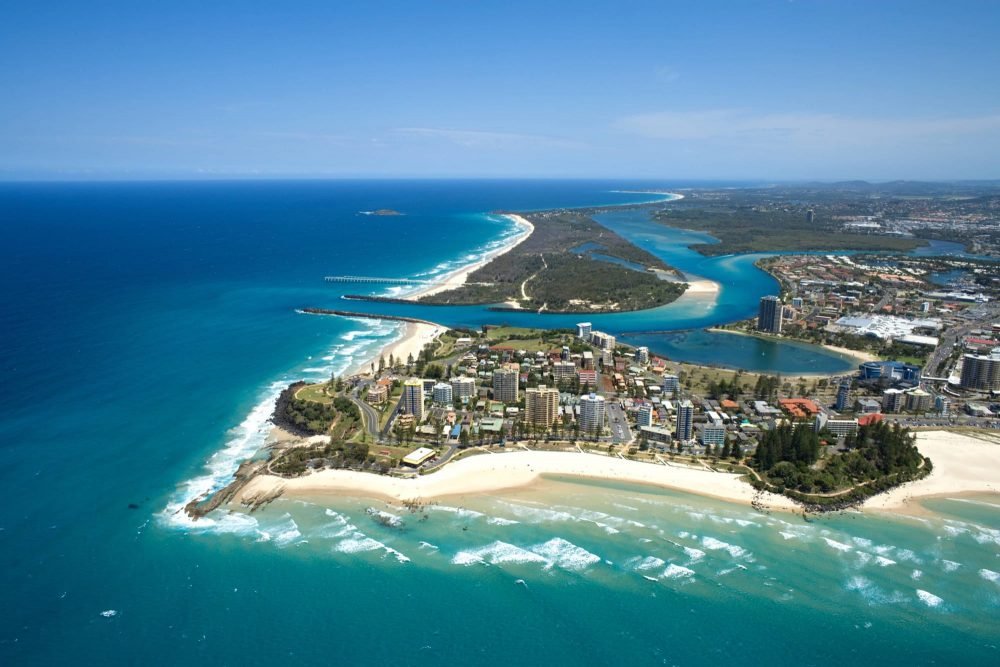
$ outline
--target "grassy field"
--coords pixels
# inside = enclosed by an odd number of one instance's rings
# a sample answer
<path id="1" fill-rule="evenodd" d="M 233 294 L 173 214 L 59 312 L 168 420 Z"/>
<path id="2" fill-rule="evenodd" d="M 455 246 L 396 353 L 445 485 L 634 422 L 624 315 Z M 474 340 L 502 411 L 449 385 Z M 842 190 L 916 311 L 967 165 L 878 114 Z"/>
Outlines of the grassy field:
<path id="1" fill-rule="evenodd" d="M 324 404 L 328 405 L 332 403 L 332 398 L 326 392 L 326 384 L 314 384 L 304 386 L 295 393 L 295 398 Z"/>
<path id="2" fill-rule="evenodd" d="M 570 340 L 573 336 L 556 332 L 549 332 L 544 330 L 510 327 L 498 327 L 489 329 L 486 341 L 491 346 L 505 346 L 520 350 L 521 349 L 531 352 L 547 352 L 553 349 L 557 349 Z"/>

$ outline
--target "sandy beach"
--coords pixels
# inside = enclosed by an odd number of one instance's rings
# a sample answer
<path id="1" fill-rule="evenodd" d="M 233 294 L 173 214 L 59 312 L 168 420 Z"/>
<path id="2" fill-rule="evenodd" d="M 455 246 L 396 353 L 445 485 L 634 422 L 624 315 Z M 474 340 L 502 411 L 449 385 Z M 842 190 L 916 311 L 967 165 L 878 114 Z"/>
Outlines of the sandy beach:
<path id="1" fill-rule="evenodd" d="M 441 325 L 419 322 L 406 322 L 404 331 L 401 337 L 386 345 L 371 359 L 366 360 L 350 371 L 347 375 L 357 375 L 370 374 L 373 362 L 377 365 L 379 356 L 383 356 L 388 360 L 390 353 L 394 358 L 406 361 L 411 354 L 415 359 L 423 349 L 425 345 L 433 341 L 449 329 Z"/>
<path id="2" fill-rule="evenodd" d="M 522 229 L 522 233 L 512 238 L 510 242 L 487 253 L 478 261 L 460 268 L 442 277 L 431 285 L 416 290 L 403 296 L 402 298 L 413 299 L 456 288 L 464 284 L 471 273 L 495 258 L 508 252 L 528 238 L 535 228 L 528 220 L 517 214 L 503 214 Z M 446 327 L 424 323 L 407 323 L 402 337 L 384 347 L 374 359 L 367 360 L 353 369 L 350 374 L 362 374 L 369 373 L 372 362 L 377 362 L 378 356 L 387 357 L 391 354 L 396 358 L 406 360 L 411 353 L 415 358 L 426 344 L 432 341 L 446 331 Z"/>
<path id="3" fill-rule="evenodd" d="M 236 500 L 270 494 L 281 488 L 286 497 L 308 497 L 329 494 L 380 498 L 395 502 L 419 499 L 423 501 L 447 497 L 482 494 L 522 488 L 531 485 L 546 475 L 554 475 L 645 484 L 699 494 L 750 505 L 756 492 L 736 475 L 683 466 L 638 462 L 597 454 L 566 452 L 517 451 L 506 453 L 476 455 L 449 464 L 440 471 L 430 475 L 407 479 L 343 470 L 326 470 L 293 479 L 265 476 L 257 477 L 238 494 Z M 771 508 L 796 509 L 791 500 L 770 494 L 764 502 Z"/>
<path id="4" fill-rule="evenodd" d="M 714 297 L 718 295 L 721 290 L 719 283 L 705 279 L 698 279 L 687 282 L 688 286 L 681 298 L 687 295 L 693 295 L 704 296 L 709 295 Z"/>
<path id="5" fill-rule="evenodd" d="M 917 447 L 922 454 L 931 459 L 933 466 L 932 474 L 921 480 L 898 488 L 869 500 L 865 505 L 866 509 L 891 511 L 907 508 L 919 513 L 921 509 L 910 502 L 920 498 L 946 496 L 970 493 L 991 493 L 1000 494 L 1000 436 L 990 440 L 947 431 L 926 431 L 916 433 Z"/>
<path id="6" fill-rule="evenodd" d="M 415 300 L 423 296 L 427 296 L 459 287 L 465 284 L 469 275 L 494 259 L 510 251 L 528 238 L 534 230 L 533 224 L 522 216 L 515 214 L 504 214 L 503 216 L 513 221 L 523 232 L 517 236 L 512 238 L 510 242 L 487 253 L 477 261 L 448 274 L 428 287 L 419 289 L 401 297 Z"/>
<path id="7" fill-rule="evenodd" d="M 631 461 L 599 454 L 567 452 L 515 451 L 475 455 L 449 464 L 436 473 L 407 479 L 345 470 L 325 470 L 294 479 L 287 479 L 266 475 L 255 478 L 237 494 L 235 501 L 269 495 L 281 490 L 286 497 L 313 497 L 327 495 L 372 497 L 397 502 L 413 500 L 428 501 L 442 498 L 501 492 L 527 487 L 547 476 L 558 476 L 606 480 L 648 485 L 682 491 L 748 505 L 754 500 L 755 490 L 736 475 L 681 465 Z M 864 510 L 895 511 L 908 507 L 916 514 L 922 509 L 909 503 L 919 498 L 970 493 L 1000 493 L 1000 441 L 991 442 L 952 432 L 933 431 L 917 433 L 918 448 L 934 462 L 934 471 L 927 478 L 873 498 L 865 503 Z M 767 493 L 762 504 L 771 509 L 795 511 L 800 508 L 789 499 Z"/>
<path id="8" fill-rule="evenodd" d="M 830 345 L 822 345 L 822 347 L 830 351 L 854 358 L 860 362 L 875 361 L 880 359 L 880 357 L 869 352 L 849 349 L 847 348 Z"/>

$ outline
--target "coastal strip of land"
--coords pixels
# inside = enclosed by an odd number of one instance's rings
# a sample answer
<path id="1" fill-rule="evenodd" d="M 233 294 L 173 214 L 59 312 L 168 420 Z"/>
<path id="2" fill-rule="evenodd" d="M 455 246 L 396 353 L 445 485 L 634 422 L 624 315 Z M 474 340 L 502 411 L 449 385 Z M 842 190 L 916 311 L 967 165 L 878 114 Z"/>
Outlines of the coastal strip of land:
<path id="1" fill-rule="evenodd" d="M 378 356 L 387 357 L 392 356 L 397 359 L 406 359 L 411 356 L 415 359 L 427 344 L 431 343 L 448 329 L 442 325 L 426 322 L 407 321 L 402 336 L 382 348 Z M 370 372 L 370 365 L 377 362 L 377 356 L 371 360 L 367 360 L 349 372 L 352 374 L 362 374 Z"/>
<path id="2" fill-rule="evenodd" d="M 405 359 L 412 354 L 415 358 L 423 348 L 447 330 L 444 326 L 432 322 L 410 318 L 387 316 L 375 316 L 347 311 L 308 308 L 301 311 L 310 314 L 333 315 L 347 317 L 363 317 L 404 322 L 405 326 L 402 336 L 383 347 L 376 356 L 361 363 L 356 367 L 350 370 L 350 374 L 360 374 L 368 372 L 371 364 L 376 363 L 378 358 L 391 355 L 397 358 Z M 403 296 L 404 299 L 413 300 L 464 285 L 470 274 L 496 258 L 510 251 L 529 237 L 534 230 L 533 224 L 523 217 L 513 213 L 506 213 L 502 216 L 509 219 L 521 230 L 520 234 L 508 236 L 508 242 L 484 254 L 479 260 L 463 266 L 439 278 L 432 284 L 418 289 Z"/>
<path id="3" fill-rule="evenodd" d="M 480 259 L 457 269 L 445 275 L 431 285 L 420 288 L 404 295 L 404 298 L 416 301 L 418 299 L 461 287 L 466 283 L 470 274 L 486 265 L 495 259 L 509 252 L 528 239 L 535 229 L 533 224 L 521 215 L 505 212 L 502 216 L 512 221 L 522 231 L 518 235 L 509 237 L 509 242 L 484 254 Z"/>
<path id="4" fill-rule="evenodd" d="M 578 313 L 615 312 L 642 310 L 671 303 L 683 294 L 688 286 L 678 271 L 653 254 L 624 238 L 583 211 L 559 209 L 514 218 L 534 225 L 533 231 L 525 236 L 514 252 L 497 253 L 490 260 L 464 276 L 460 285 L 449 284 L 447 290 L 437 286 L 432 290 L 411 295 L 424 304 L 493 306 L 500 309 L 529 310 L 540 312 Z"/>
<path id="5" fill-rule="evenodd" d="M 257 475 L 234 495 L 233 504 L 252 503 L 255 498 L 281 496 L 297 498 L 344 496 L 377 498 L 392 502 L 431 501 L 444 498 L 504 492 L 529 487 L 551 476 L 630 483 L 680 491 L 771 510 L 801 511 L 801 507 L 791 499 L 771 494 L 759 494 L 739 475 L 665 461 L 649 463 L 592 453 L 537 451 L 513 451 L 505 453 L 483 453 L 453 462 L 433 474 L 403 478 L 346 470 L 328 469 L 289 479 L 271 475 Z M 934 462 L 933 472 L 925 478 L 868 499 L 862 509 L 877 511 L 922 510 L 911 503 L 921 498 L 976 493 L 1000 493 L 1000 441 L 992 442 L 952 432 L 930 431 L 917 433 L 917 447 Z"/>
<path id="6" fill-rule="evenodd" d="M 886 493 L 875 496 L 866 501 L 865 508 L 876 510 L 895 511 L 905 509 L 920 513 L 920 509 L 911 502 L 921 498 L 944 497 L 965 494 L 1000 494 L 1000 435 L 975 437 L 951 431 L 924 431 L 916 433 L 916 444 L 920 453 L 932 461 L 933 469 L 930 475 L 918 481 L 895 488 Z"/>
<path id="7" fill-rule="evenodd" d="M 528 487 L 549 476 L 625 482 L 681 491 L 747 505 L 777 510 L 800 511 L 801 507 L 789 498 L 772 494 L 760 495 L 738 475 L 664 461 L 660 463 L 639 462 L 600 454 L 544 451 L 514 451 L 506 453 L 484 453 L 453 462 L 433 474 L 402 478 L 353 471 L 329 469 L 290 479 L 269 475 L 256 476 L 235 495 L 234 503 L 249 502 L 256 498 L 277 495 L 305 498 L 329 495 L 379 498 L 393 502 L 428 501 L 450 497 L 502 492 Z M 1000 493 L 1000 444 L 952 432 L 929 431 L 917 433 L 917 447 L 934 462 L 933 472 L 927 477 L 867 500 L 862 508 L 876 511 L 921 510 L 910 503 L 921 498 L 973 493 Z"/>
<path id="8" fill-rule="evenodd" d="M 289 479 L 261 474 L 240 490 L 235 499 L 237 503 L 281 493 L 284 497 L 311 497 L 330 495 L 373 497 L 393 502 L 426 501 L 449 497 L 508 491 L 530 486 L 547 476 L 573 477 L 641 484 L 689 492 L 751 505 L 759 494 L 749 485 L 741 480 L 739 475 L 672 463 L 653 464 L 590 453 L 539 451 L 513 451 L 505 453 L 484 453 L 452 462 L 433 474 L 403 478 L 353 471 L 328 469 Z M 792 510 L 798 507 L 791 499 L 770 495 L 765 503 L 770 507 Z"/>

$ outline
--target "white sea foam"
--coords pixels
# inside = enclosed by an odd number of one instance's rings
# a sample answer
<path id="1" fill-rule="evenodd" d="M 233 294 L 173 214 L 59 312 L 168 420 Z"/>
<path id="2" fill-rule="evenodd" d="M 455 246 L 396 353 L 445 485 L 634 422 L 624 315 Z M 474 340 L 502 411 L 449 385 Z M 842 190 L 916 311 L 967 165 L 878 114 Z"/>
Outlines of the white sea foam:
<path id="1" fill-rule="evenodd" d="M 502 504 L 508 508 L 514 516 L 531 523 L 554 522 L 571 522 L 576 520 L 576 517 L 566 512 L 545 508 L 530 507 L 519 503 L 514 503 L 503 501 Z"/>
<path id="2" fill-rule="evenodd" d="M 847 582 L 846 586 L 847 590 L 854 591 L 863 591 L 870 587 L 872 584 L 869 580 L 861 576 L 854 576 Z"/>
<path id="3" fill-rule="evenodd" d="M 519 524 L 520 522 L 515 520 L 503 518 L 504 517 L 491 517 L 487 519 L 487 523 L 493 525 L 501 526 L 505 526 Z"/>
<path id="4" fill-rule="evenodd" d="M 911 578 L 914 580 L 919 580 L 923 577 L 923 573 L 922 571 L 918 569 L 914 569 L 911 574 Z"/>
<path id="5" fill-rule="evenodd" d="M 943 599 L 925 590 L 917 589 L 916 593 L 919 599 L 929 607 L 934 608 L 940 606 L 943 601 Z"/>
<path id="6" fill-rule="evenodd" d="M 433 511 L 437 511 L 455 514 L 462 518 L 479 518 L 485 516 L 483 513 L 477 511 L 464 508 L 442 505 L 431 505 L 427 508 Z"/>
<path id="7" fill-rule="evenodd" d="M 601 528 L 608 534 L 616 534 L 620 532 L 615 526 L 622 526 L 628 523 L 628 520 L 601 512 L 573 507 L 531 507 L 521 503 L 515 503 L 503 501 L 502 504 L 510 510 L 512 514 L 522 520 L 531 523 L 558 522 L 576 522 L 591 523 Z"/>
<path id="8" fill-rule="evenodd" d="M 855 537 L 851 537 L 852 541 L 854 544 L 863 548 L 870 548 L 873 546 L 873 542 L 867 538 Z"/>
<path id="9" fill-rule="evenodd" d="M 973 536 L 976 542 L 980 544 L 993 544 L 1000 545 L 1000 530 L 991 529 L 979 527 L 980 532 Z"/>
<path id="10" fill-rule="evenodd" d="M 877 556 L 875 563 L 881 567 L 885 567 L 895 565 L 896 561 L 890 559 L 883 556 Z"/>
<path id="11" fill-rule="evenodd" d="M 870 580 L 860 575 L 857 575 L 850 578 L 844 587 L 849 591 L 858 592 L 870 604 L 897 604 L 903 602 L 907 599 L 901 592 L 887 593 L 881 589 Z"/>
<path id="12" fill-rule="evenodd" d="M 828 546 L 842 552 L 852 551 L 852 548 L 850 545 L 842 543 L 832 539 L 824 537 L 824 541 L 826 542 Z"/>
<path id="13" fill-rule="evenodd" d="M 365 512 L 380 524 L 395 528 L 399 528 L 404 525 L 404 521 L 400 516 L 381 510 L 374 508 L 368 508 Z"/>
<path id="14" fill-rule="evenodd" d="M 489 517 L 484 513 L 465 508 L 440 505 L 431 505 L 428 509 L 435 511 L 439 511 L 454 514 L 460 518 L 469 519 L 477 519 L 486 517 L 486 523 L 491 525 L 502 526 L 515 525 L 520 523 L 519 521 L 502 517 Z"/>
<path id="15" fill-rule="evenodd" d="M 691 564 L 700 560 L 705 556 L 705 552 L 699 549 L 685 546 L 683 548 L 685 552 L 691 560 L 690 559 Z"/>
<path id="16" fill-rule="evenodd" d="M 701 544 L 710 550 L 725 550 L 734 558 L 738 558 L 746 556 L 749 553 L 742 547 L 725 542 L 709 536 L 703 536 Z"/>
<path id="17" fill-rule="evenodd" d="M 381 550 L 387 555 L 392 555 L 400 562 L 409 562 L 410 558 L 404 554 L 368 536 L 357 528 L 348 517 L 330 509 L 326 509 L 325 514 L 335 520 L 321 529 L 322 536 L 341 540 L 333 547 L 333 551 L 348 554 L 353 554 Z"/>
<path id="18" fill-rule="evenodd" d="M 504 220 L 511 223 L 497 238 L 455 259 L 441 262 L 430 269 L 414 274 L 415 278 L 432 282 L 447 275 L 471 266 L 481 261 L 487 256 L 506 246 L 528 233 L 528 227 L 515 223 L 512 219 L 498 216 L 488 216 L 490 220 L 497 221 Z M 420 284 L 413 286 L 396 286 L 388 288 L 383 295 L 401 297 L 423 288 Z"/>
<path id="19" fill-rule="evenodd" d="M 949 498 L 947 499 L 951 501 L 970 504 L 1000 509 L 1000 504 L 992 503 L 984 501 L 971 499 Z"/>
<path id="20" fill-rule="evenodd" d="M 358 365 L 363 358 L 370 357 L 389 335 L 401 336 L 406 328 L 398 322 L 385 323 L 380 321 L 352 318 L 359 326 L 358 334 L 367 336 L 364 342 L 348 345 L 338 341 L 323 358 L 331 358 L 326 366 L 310 366 L 271 383 L 260 392 L 258 401 L 240 424 L 229 431 L 224 446 L 209 457 L 204 467 L 204 472 L 180 484 L 158 517 L 163 524 L 171 527 L 197 531 L 234 532 L 229 524 L 213 515 L 194 520 L 184 511 L 185 505 L 194 500 L 207 497 L 228 484 L 239 465 L 263 447 L 271 428 L 269 422 L 276 399 L 291 382 L 303 378 L 304 374 L 340 375 Z"/>
<path id="21" fill-rule="evenodd" d="M 424 541 L 420 541 L 419 546 L 420 550 L 439 550 L 439 547 L 433 544 Z"/>
<path id="22" fill-rule="evenodd" d="M 342 553 L 352 554 L 378 550 L 385 546 L 380 542 L 362 534 L 356 534 L 356 536 L 345 539 L 338 543 L 335 547 L 335 551 Z"/>
<path id="23" fill-rule="evenodd" d="M 662 567 L 666 564 L 664 560 L 655 556 L 637 556 L 626 561 L 626 566 L 636 571 L 644 571 L 658 569 Z"/>
<path id="24" fill-rule="evenodd" d="M 530 547 L 530 551 L 546 559 L 550 568 L 554 566 L 564 569 L 576 571 L 582 570 L 601 561 L 600 557 L 560 537 L 556 537 L 544 543 Z"/>
<path id="25" fill-rule="evenodd" d="M 946 572 L 953 572 L 960 568 L 961 564 L 957 562 L 949 560 L 941 560 L 942 569 Z"/>
<path id="26" fill-rule="evenodd" d="M 286 513 L 275 522 L 264 525 L 260 525 L 257 530 L 258 538 L 257 542 L 272 542 L 279 546 L 286 546 L 302 537 L 301 533 L 296 522 L 292 519 L 291 515 Z"/>
<path id="27" fill-rule="evenodd" d="M 996 583 L 1000 583 L 1000 573 L 984 568 L 979 570 L 979 575 L 984 579 L 991 582 Z"/>
<path id="28" fill-rule="evenodd" d="M 786 540 L 802 537 L 796 533 L 788 531 L 780 531 L 779 534 Z"/>
<path id="29" fill-rule="evenodd" d="M 688 578 L 693 576 L 695 572 L 689 568 L 672 563 L 671 562 L 660 576 L 666 579 L 673 579 Z"/>
<path id="30" fill-rule="evenodd" d="M 347 554 L 354 554 L 382 550 L 387 555 L 391 555 L 395 557 L 397 561 L 404 563 L 409 562 L 410 558 L 397 550 L 359 532 L 355 532 L 352 537 L 343 540 L 334 547 L 334 551 Z"/>
<path id="31" fill-rule="evenodd" d="M 452 559 L 453 564 L 466 566 L 476 564 L 496 565 L 510 563 L 540 563 L 548 566 L 549 561 L 544 557 L 529 550 L 501 541 L 496 541 L 488 545 L 475 549 L 459 551 Z"/>

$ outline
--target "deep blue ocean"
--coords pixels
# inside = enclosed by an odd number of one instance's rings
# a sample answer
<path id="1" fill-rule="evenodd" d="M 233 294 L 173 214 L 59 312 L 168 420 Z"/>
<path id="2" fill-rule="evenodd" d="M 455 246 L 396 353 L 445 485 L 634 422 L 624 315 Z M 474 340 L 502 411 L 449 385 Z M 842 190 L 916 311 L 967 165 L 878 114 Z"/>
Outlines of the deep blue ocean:
<path id="1" fill-rule="evenodd" d="M 0 515 L 0 664 L 539 664 L 826 664 L 843 661 L 886 664 L 996 664 L 1000 602 L 1000 509 L 995 498 L 936 499 L 921 518 L 846 515 L 810 522 L 678 493 L 555 480 L 519 493 L 468 498 L 401 517 L 397 528 L 374 522 L 365 512 L 373 500 L 280 501 L 253 515 L 220 513 L 193 526 L 174 512 L 185 499 L 223 483 L 238 461 L 261 446 L 273 396 L 292 379 L 321 379 L 361 364 L 401 331 L 395 323 L 298 315 L 301 306 L 346 307 L 339 295 L 358 287 L 326 285 L 323 275 L 354 274 L 431 278 L 470 261 L 518 231 L 492 212 L 635 202 L 644 196 L 625 192 L 672 185 L 628 182 L 345 181 L 297 182 L 0 185 L 0 272 L 4 294 L 0 316 L 0 438 L 4 510 Z M 718 304 L 688 298 L 652 312 L 586 318 L 675 359 L 734 365 L 789 374 L 848 369 L 849 361 L 808 347 L 705 334 L 698 328 L 749 316 L 775 283 L 746 257 L 703 258 L 685 248 L 699 235 L 657 228 L 641 210 L 602 214 L 601 222 L 650 249 L 684 272 L 723 283 Z M 411 315 L 471 327 L 500 319 L 480 308 L 407 307 L 351 302 L 350 309 Z M 503 321 L 546 326 L 571 326 L 579 317 L 504 314 Z M 364 215 L 377 208 L 396 208 L 403 216 Z"/>

